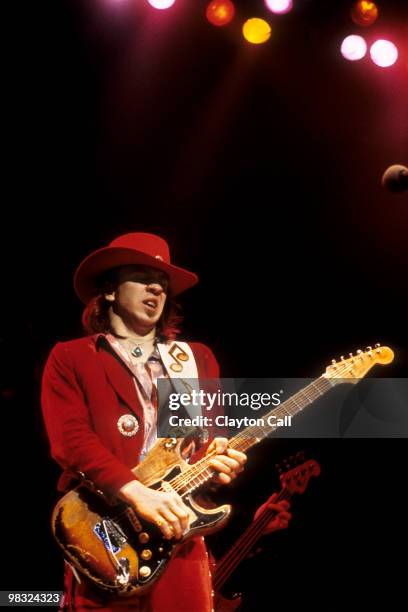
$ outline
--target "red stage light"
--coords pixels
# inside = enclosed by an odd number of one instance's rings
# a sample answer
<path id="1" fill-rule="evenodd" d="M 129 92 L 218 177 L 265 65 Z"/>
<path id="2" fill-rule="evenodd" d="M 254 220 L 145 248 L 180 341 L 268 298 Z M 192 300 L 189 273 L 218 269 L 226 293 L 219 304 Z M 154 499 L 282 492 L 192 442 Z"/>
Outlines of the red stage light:
<path id="1" fill-rule="evenodd" d="M 378 9 L 374 2 L 369 1 L 365 0 L 360 0 L 353 5 L 351 9 L 351 17 L 354 23 L 358 25 L 365 26 L 370 26 L 375 22 L 378 17 Z"/>
<path id="2" fill-rule="evenodd" d="M 213 25 L 218 26 L 223 26 L 228 24 L 233 18 L 235 14 L 235 8 L 233 2 L 230 0 L 214 0 L 208 4 L 206 11 L 206 17 Z"/>

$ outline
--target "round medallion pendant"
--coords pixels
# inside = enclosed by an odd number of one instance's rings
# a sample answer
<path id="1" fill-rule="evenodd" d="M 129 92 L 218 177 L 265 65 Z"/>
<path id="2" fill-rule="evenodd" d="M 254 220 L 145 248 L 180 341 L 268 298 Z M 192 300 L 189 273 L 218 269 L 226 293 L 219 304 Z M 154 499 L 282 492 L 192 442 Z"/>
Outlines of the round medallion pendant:
<path id="1" fill-rule="evenodd" d="M 133 415 L 127 414 L 123 415 L 118 419 L 117 424 L 119 430 L 122 435 L 130 437 L 135 435 L 139 429 L 139 424 L 137 418 Z"/>
<path id="2" fill-rule="evenodd" d="M 138 346 L 136 346 L 131 352 L 131 354 L 137 358 L 143 355 L 143 353 L 142 349 Z"/>

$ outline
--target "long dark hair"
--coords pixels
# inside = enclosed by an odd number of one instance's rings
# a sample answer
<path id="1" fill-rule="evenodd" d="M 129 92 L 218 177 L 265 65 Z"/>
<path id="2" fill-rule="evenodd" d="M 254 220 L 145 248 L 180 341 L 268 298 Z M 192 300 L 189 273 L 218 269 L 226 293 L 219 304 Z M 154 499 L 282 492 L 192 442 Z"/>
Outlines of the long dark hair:
<path id="1" fill-rule="evenodd" d="M 90 335 L 98 333 L 112 333 L 116 335 L 111 326 L 109 315 L 109 309 L 112 304 L 105 299 L 105 294 L 111 292 L 116 289 L 118 283 L 119 273 L 119 268 L 115 268 L 101 278 L 98 284 L 99 289 L 97 295 L 88 303 L 83 312 L 81 320 L 84 331 L 86 335 Z M 181 310 L 180 305 L 170 296 L 167 297 L 162 314 L 156 326 L 158 336 L 165 341 L 171 341 L 175 339 L 180 332 L 179 326 L 182 321 Z"/>

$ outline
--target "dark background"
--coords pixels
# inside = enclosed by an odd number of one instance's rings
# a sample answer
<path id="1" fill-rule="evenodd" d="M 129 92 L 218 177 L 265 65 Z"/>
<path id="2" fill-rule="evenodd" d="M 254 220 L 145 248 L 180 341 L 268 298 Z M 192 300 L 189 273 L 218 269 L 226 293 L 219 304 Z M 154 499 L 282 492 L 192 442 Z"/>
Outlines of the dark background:
<path id="1" fill-rule="evenodd" d="M 214 28 L 203 17 L 206 2 L 181 0 L 169 11 L 155 11 L 143 2 L 71 1 L 47 2 L 25 8 L 25 33 L 17 20 L 8 24 L 15 37 L 9 51 L 11 69 L 11 113 L 4 116 L 12 138 L 7 146 L 2 242 L 3 273 L 1 394 L 3 407 L 4 493 L 12 493 L 12 502 L 4 504 L 3 526 L 8 557 L 2 589 L 61 589 L 62 561 L 49 533 L 49 514 L 57 497 L 54 491 L 59 469 L 50 460 L 40 415 L 39 388 L 43 363 L 53 343 L 80 335 L 81 306 L 72 290 L 72 273 L 82 258 L 123 232 L 152 231 L 168 239 L 174 262 L 200 274 L 200 284 L 183 298 L 185 338 L 209 343 L 218 359 L 224 376 L 260 377 L 319 376 L 332 358 L 379 341 L 395 349 L 396 361 L 386 368 L 386 376 L 407 376 L 407 196 L 389 194 L 379 184 L 384 169 L 394 163 L 408 164 L 408 4 L 405 0 L 378 2 L 382 17 L 371 28 L 359 28 L 349 20 L 349 1 L 299 0 L 289 15 L 271 16 L 260 1 L 236 2 L 238 16 L 227 28 Z M 321 462 L 322 474 L 294 504 L 294 519 L 289 531 L 271 536 L 263 553 L 246 568 L 239 584 L 247 590 L 246 608 L 301 605 L 333 610 L 357 601 L 368 606 L 382 597 L 396 600 L 403 587 L 396 559 L 404 534 L 405 440 L 270 440 L 251 454 L 247 472 L 226 494 L 235 504 L 236 521 L 213 543 L 219 551 L 240 531 L 258 505 L 279 485 L 274 462 L 300 449 Z M 400 59 L 393 68 L 379 69 L 368 59 L 347 63 L 337 50 L 344 35 L 361 32 L 369 42 L 384 35 L 399 45 Z M 270 42 L 258 47 L 246 44 L 239 31 L 243 19 L 256 15 L 269 18 L 274 31 Z"/>

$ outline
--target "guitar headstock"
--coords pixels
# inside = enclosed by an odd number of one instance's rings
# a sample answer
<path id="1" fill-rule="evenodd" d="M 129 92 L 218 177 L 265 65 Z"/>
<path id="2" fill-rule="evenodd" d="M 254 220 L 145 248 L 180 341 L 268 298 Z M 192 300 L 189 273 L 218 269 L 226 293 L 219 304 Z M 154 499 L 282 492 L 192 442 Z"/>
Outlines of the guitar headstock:
<path id="1" fill-rule="evenodd" d="M 385 365 L 391 363 L 394 358 L 394 352 L 388 347 L 376 344 L 374 348 L 369 346 L 365 351 L 358 349 L 355 357 L 351 352 L 348 358 L 341 356 L 340 361 L 332 360 L 331 365 L 327 367 L 323 377 L 331 380 L 340 382 L 346 379 L 352 383 L 358 382 L 359 379 L 364 377 L 371 368 L 377 364 Z"/>
<path id="2" fill-rule="evenodd" d="M 288 490 L 292 494 L 296 493 L 299 494 L 304 492 L 311 477 L 320 475 L 321 470 L 319 464 L 314 459 L 305 461 L 301 464 L 281 474 L 280 479 L 282 487 Z"/>

